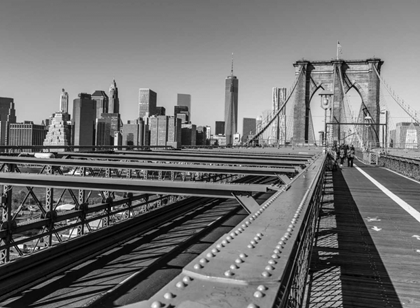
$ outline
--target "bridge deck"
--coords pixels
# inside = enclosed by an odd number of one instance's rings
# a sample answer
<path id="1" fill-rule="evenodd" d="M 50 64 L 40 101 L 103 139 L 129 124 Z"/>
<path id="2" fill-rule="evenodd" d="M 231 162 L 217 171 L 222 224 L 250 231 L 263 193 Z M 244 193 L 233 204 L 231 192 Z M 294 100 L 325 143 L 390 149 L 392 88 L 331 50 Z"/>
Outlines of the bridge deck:
<path id="1" fill-rule="evenodd" d="M 420 307 L 420 212 L 420 183 L 410 180 L 385 169 L 357 163 L 357 167 L 345 167 L 339 171 L 333 172 L 328 182 L 317 238 L 317 243 L 313 254 L 309 293 L 307 307 Z M 365 176 L 363 172 L 375 179 L 389 191 L 384 192 Z"/>

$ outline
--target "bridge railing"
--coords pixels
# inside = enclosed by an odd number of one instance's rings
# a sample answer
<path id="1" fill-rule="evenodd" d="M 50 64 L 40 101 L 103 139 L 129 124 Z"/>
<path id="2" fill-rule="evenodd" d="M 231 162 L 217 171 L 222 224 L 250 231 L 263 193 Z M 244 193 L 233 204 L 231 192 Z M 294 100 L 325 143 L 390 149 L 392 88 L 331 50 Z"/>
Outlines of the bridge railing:
<path id="1" fill-rule="evenodd" d="M 402 174 L 417 180 L 420 180 L 420 160 L 418 159 L 403 157 L 386 154 L 380 156 L 378 160 L 378 165 L 384 167 L 388 168 Z"/>

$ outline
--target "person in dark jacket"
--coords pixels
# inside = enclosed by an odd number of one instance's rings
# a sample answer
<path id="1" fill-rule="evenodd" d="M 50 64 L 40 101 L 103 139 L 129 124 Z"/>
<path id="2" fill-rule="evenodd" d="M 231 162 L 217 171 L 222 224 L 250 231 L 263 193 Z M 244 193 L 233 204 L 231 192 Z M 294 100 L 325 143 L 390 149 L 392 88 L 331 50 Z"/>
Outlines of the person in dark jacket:
<path id="1" fill-rule="evenodd" d="M 349 150 L 348 153 L 347 157 L 348 167 L 353 167 L 353 162 L 355 155 L 355 150 L 353 146 L 354 145 L 351 145 Z"/>

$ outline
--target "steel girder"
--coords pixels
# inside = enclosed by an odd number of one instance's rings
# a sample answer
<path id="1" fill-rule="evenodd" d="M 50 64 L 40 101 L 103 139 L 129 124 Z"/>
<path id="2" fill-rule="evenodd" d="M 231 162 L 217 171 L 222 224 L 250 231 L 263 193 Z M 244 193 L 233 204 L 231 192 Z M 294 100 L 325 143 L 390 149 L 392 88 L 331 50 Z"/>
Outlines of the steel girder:
<path id="1" fill-rule="evenodd" d="M 183 162 L 196 163 L 207 163 L 220 164 L 235 165 L 278 166 L 301 166 L 309 163 L 309 159 L 303 159 L 296 161 L 290 161 L 279 159 L 271 159 L 271 160 L 247 158 L 221 158 L 209 156 L 210 157 L 191 157 L 166 155 L 158 156 L 149 154 L 141 155 L 128 155 L 108 154 L 86 153 L 60 152 L 59 155 L 63 156 L 104 159 L 117 159 L 121 160 L 123 159 L 128 160 L 159 161 Z"/>
<path id="2" fill-rule="evenodd" d="M 213 183 L 191 182 L 155 181 L 151 180 L 140 180 L 113 178 L 75 177 L 56 175 L 9 173 L 0 173 L 0 183 L 7 185 L 12 185 L 38 187 L 50 187 L 68 189 L 83 189 L 104 191 L 135 192 L 158 194 L 181 195 L 226 198 L 235 198 L 232 194 L 239 195 L 250 195 L 257 192 L 267 192 L 271 186 L 255 184 L 229 184 Z"/>
<path id="3" fill-rule="evenodd" d="M 70 159 L 39 158 L 29 157 L 12 157 L 0 157 L 0 163 L 17 164 L 47 165 L 58 166 L 88 167 L 97 168 L 137 169 L 185 172 L 199 172 L 216 173 L 241 174 L 265 176 L 272 176 L 277 174 L 290 173 L 295 173 L 296 169 L 293 167 L 271 168 L 268 167 L 264 168 L 253 167 L 227 166 L 201 165 L 196 164 L 164 163 L 133 162 L 119 161 L 106 161 L 100 160 L 96 161 L 92 160 Z"/>

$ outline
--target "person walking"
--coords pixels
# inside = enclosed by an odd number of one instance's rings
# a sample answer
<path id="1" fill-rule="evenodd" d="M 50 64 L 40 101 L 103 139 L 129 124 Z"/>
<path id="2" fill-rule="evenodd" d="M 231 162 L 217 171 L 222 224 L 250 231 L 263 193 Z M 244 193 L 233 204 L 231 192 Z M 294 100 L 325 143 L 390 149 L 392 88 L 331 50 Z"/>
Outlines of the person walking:
<path id="1" fill-rule="evenodd" d="M 351 145 L 349 150 L 348 153 L 347 161 L 348 163 L 348 167 L 353 167 L 353 162 L 355 154 L 355 150 L 353 145 Z"/>
<path id="2" fill-rule="evenodd" d="M 340 158 L 340 168 L 344 167 L 343 166 L 344 160 L 346 156 L 346 150 L 344 145 L 341 145 L 340 148 L 339 156 Z"/>

